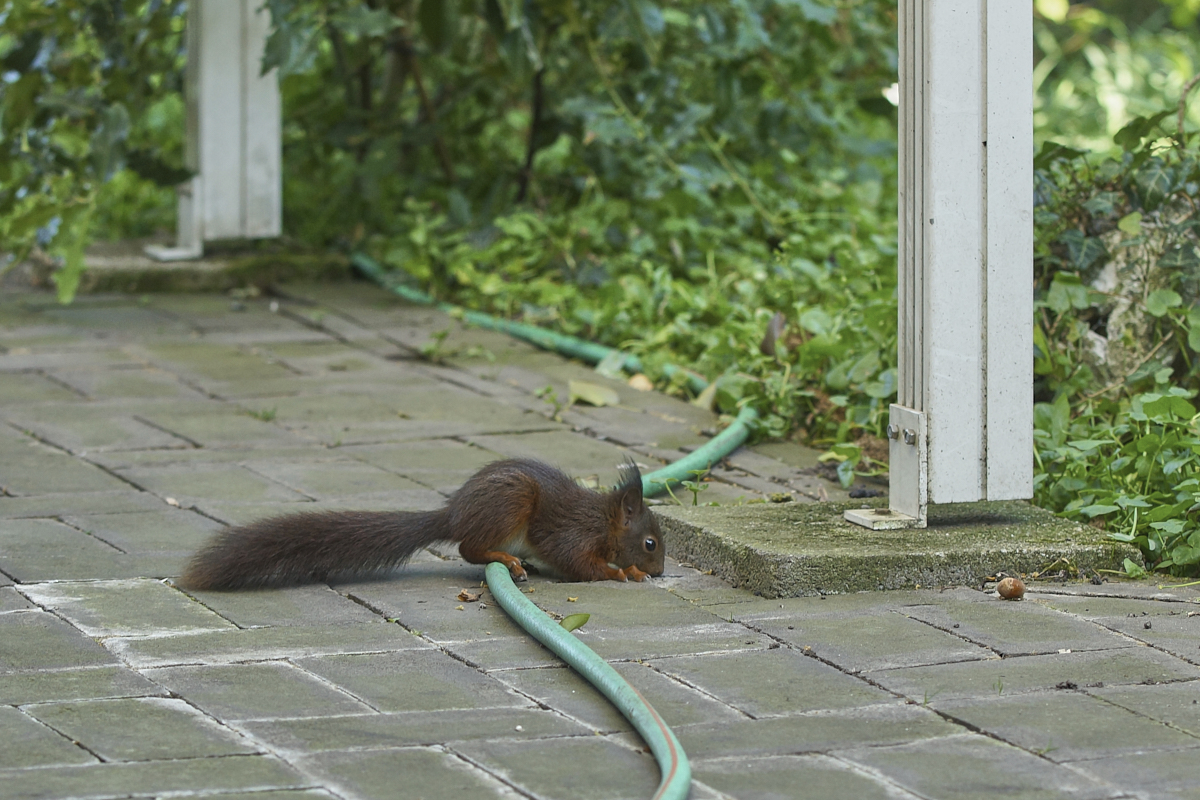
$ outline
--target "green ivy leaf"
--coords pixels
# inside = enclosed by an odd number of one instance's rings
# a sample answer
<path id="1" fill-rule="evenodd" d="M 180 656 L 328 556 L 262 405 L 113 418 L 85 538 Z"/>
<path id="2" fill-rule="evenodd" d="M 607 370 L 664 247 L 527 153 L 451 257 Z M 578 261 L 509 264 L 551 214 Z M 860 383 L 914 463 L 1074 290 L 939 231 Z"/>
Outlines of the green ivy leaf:
<path id="1" fill-rule="evenodd" d="M 1146 309 L 1153 317 L 1163 317 L 1172 309 L 1182 305 L 1182 298 L 1177 292 L 1167 289 L 1161 289 L 1151 292 L 1146 298 Z"/>
<path id="2" fill-rule="evenodd" d="M 1108 257 L 1107 249 L 1100 237 L 1090 237 L 1076 229 L 1069 229 L 1058 238 L 1067 247 L 1069 259 L 1074 266 L 1081 271 L 1086 270 L 1098 261 Z"/>
<path id="3" fill-rule="evenodd" d="M 1057 313 L 1063 313 L 1073 308 L 1080 309 L 1089 307 L 1088 291 L 1078 276 L 1068 273 L 1058 273 L 1054 278 L 1047 296 L 1047 305 Z"/>
<path id="4" fill-rule="evenodd" d="M 1134 579 L 1144 578 L 1146 575 L 1144 568 L 1134 562 L 1130 559 L 1126 558 L 1123 563 L 1124 570 L 1127 576 Z"/>
<path id="5" fill-rule="evenodd" d="M 1193 269 L 1200 265 L 1200 259 L 1197 255 L 1195 246 L 1188 244 L 1174 247 L 1166 251 L 1158 261 L 1156 267 L 1164 269 Z"/>
<path id="6" fill-rule="evenodd" d="M 1156 156 L 1148 159 L 1133 177 L 1143 206 L 1148 211 L 1152 211 L 1158 208 L 1173 190 L 1175 185 L 1175 170 L 1161 158 Z"/>
<path id="7" fill-rule="evenodd" d="M 1091 518 L 1107 514 L 1120 510 L 1119 506 L 1103 504 L 1092 504 L 1078 510 L 1083 514 Z"/>

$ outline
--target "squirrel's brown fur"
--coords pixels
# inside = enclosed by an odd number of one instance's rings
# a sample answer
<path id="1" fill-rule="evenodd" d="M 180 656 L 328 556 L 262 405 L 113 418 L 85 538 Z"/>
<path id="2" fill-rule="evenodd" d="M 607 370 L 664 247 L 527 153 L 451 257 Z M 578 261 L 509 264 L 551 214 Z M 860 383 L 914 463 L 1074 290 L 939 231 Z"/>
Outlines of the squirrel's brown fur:
<path id="1" fill-rule="evenodd" d="M 497 461 L 482 468 L 451 496 L 443 509 L 425 512 L 379 512 L 339 511 L 309 512 L 266 519 L 219 533 L 193 557 L 179 581 L 182 587 L 195 590 L 279 586 L 370 574 L 402 564 L 421 548 L 442 541 L 456 542 L 464 559 L 472 563 L 504 562 L 516 580 L 526 578 L 519 554 L 533 554 L 570 580 L 636 579 L 663 574 L 664 545 L 657 521 L 643 503 L 640 474 L 635 465 L 626 466 L 620 487 L 603 494 L 580 487 L 566 474 L 541 462 L 524 459 Z"/>

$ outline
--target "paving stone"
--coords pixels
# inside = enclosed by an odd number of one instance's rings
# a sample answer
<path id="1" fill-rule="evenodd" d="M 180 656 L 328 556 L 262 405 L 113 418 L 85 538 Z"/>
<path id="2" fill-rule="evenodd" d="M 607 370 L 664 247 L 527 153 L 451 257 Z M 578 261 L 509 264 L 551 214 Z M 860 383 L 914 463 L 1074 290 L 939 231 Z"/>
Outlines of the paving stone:
<path id="1" fill-rule="evenodd" d="M 649 754 L 631 749 L 602 736 L 586 736 L 528 742 L 472 742 L 456 745 L 453 749 L 536 797 L 572 800 L 642 798 L 652 795 L 660 780 L 657 766 Z"/>
<path id="2" fill-rule="evenodd" d="M 415 391 L 428 391 L 436 388 L 435 382 L 419 377 L 407 379 L 402 391 L 393 386 L 390 393 L 383 387 L 376 393 L 359 390 L 325 394 L 306 393 L 299 396 L 283 396 L 271 398 L 258 398 L 252 403 L 243 403 L 248 407 L 252 406 L 258 410 L 265 409 L 274 412 L 274 419 L 288 428 L 303 429 L 310 428 L 333 431 L 342 426 L 359 423 L 390 423 L 407 418 L 402 416 L 401 404 L 396 395 L 405 396 Z"/>
<path id="3" fill-rule="evenodd" d="M 564 667 L 507 670 L 490 673 L 496 678 L 545 705 L 580 721 L 594 730 L 605 732 L 632 731 L 632 727 L 611 703 L 574 670 Z M 673 727 L 724 720 L 733 721 L 743 718 L 735 710 L 642 664 L 618 663 L 612 667 L 647 699 L 667 724 Z"/>
<path id="4" fill-rule="evenodd" d="M 54 766 L 98 762 L 95 757 L 60 734 L 34 720 L 18 709 L 0 706 L 0 740 L 6 744 L 0 750 L 0 770 L 13 768 Z"/>
<path id="5" fill-rule="evenodd" d="M 113 581 L 83 582 L 55 582 L 22 587 L 25 593 L 41 606 L 68 620 L 85 634 L 95 638 L 168 635 L 234 629 L 235 626 L 174 588 L 160 581 L 144 579 L 128 579 Z"/>
<path id="6" fill-rule="evenodd" d="M 832 798 L 858 798 L 862 800 L 897 800 L 903 796 L 893 787 L 826 755 L 807 755 L 746 759 L 714 759 L 691 763 L 693 779 L 729 796 L 745 800 L 828 800 Z"/>
<path id="7" fill-rule="evenodd" d="M 369 706 L 288 663 L 278 661 L 216 666 L 194 666 L 143 670 L 144 674 L 218 719 L 225 720 L 328 716 L 365 713 L 371 711 Z"/>
<path id="8" fill-rule="evenodd" d="M 60 404 L 42 404 L 7 413 L 10 422 L 71 453 L 82 455 L 110 450 L 149 449 L 181 449 L 193 447 L 193 441 L 176 436 L 142 420 L 132 410 L 109 404 L 76 406 Z"/>
<path id="9" fill-rule="evenodd" d="M 189 333 L 189 329 L 175 320 L 152 309 L 130 305 L 124 298 L 105 298 L 94 304 L 78 304 L 40 309 L 41 316 L 48 322 L 65 324 L 77 329 L 103 332 L 116 339 L 135 338 L 148 334 L 161 336 L 166 333 Z"/>
<path id="10" fill-rule="evenodd" d="M 147 412 L 140 416 L 149 423 L 184 440 L 202 447 L 217 447 L 227 445 L 243 447 L 276 447 L 296 442 L 299 437 L 285 428 L 236 408 L 226 408 L 216 412 L 204 414 L 188 413 L 181 411 Z M 256 413 L 269 415 L 270 409 L 259 409 Z"/>
<path id="11" fill-rule="evenodd" d="M 410 798 L 466 798 L 490 796 L 513 797 L 514 793 L 495 778 L 452 754 L 435 749 L 411 748 L 325 753 L 302 759 L 298 762 L 305 772 L 316 777 L 340 796 L 359 798 L 363 800 L 395 800 L 399 787 Z"/>
<path id="12" fill-rule="evenodd" d="M 179 555 L 189 554 L 203 544 L 214 533 L 222 529 L 220 524 L 193 511 L 170 507 L 155 498 L 157 507 L 154 511 L 131 513 L 112 513 L 97 515 L 62 514 L 65 522 L 127 553 L 165 553 Z"/>
<path id="13" fill-rule="evenodd" d="M 640 411 L 617 406 L 600 408 L 577 407 L 561 416 L 564 421 L 579 428 L 603 436 L 613 442 L 623 446 L 648 445 L 671 448 L 702 445 L 708 442 L 707 438 L 685 426 L 689 423 L 686 418 Z M 696 429 L 713 425 L 715 420 L 709 412 L 700 412 L 704 420 L 691 425 Z"/>
<path id="14" fill-rule="evenodd" d="M 553 737 L 589 735 L 593 732 L 555 712 L 531 707 L 444 710 L 246 722 L 240 726 L 273 749 L 290 755 L 338 750 L 358 750 L 430 745 L 477 740 L 509 740 L 520 741 Z"/>
<path id="15" fill-rule="evenodd" d="M 1200 602 L 1200 590 L 1185 579 L 1156 575 L 1154 580 L 1132 580 L 1113 575 L 1104 576 L 1100 585 L 1093 584 L 1090 580 L 1038 582 L 1029 585 L 1030 590 L 1040 596 L 1109 597 L 1131 599 L 1158 600 L 1169 602 Z"/>
<path id="16" fill-rule="evenodd" d="M 1174 615 L 1160 615 L 1154 618 L 1106 617 L 1095 621 L 1112 630 L 1122 633 L 1131 638 L 1172 654 L 1196 664 L 1200 664 L 1200 613 L 1189 617 L 1185 613 Z"/>
<path id="17" fill-rule="evenodd" d="M 562 666 L 564 662 L 551 651 L 529 637 L 488 635 L 486 631 L 484 636 L 475 640 L 442 644 L 442 649 L 476 668 L 490 670 L 523 669 Z"/>
<path id="18" fill-rule="evenodd" d="M 753 602 L 760 599 L 748 590 L 734 588 L 718 577 L 695 570 L 681 564 L 668 555 L 664 568 L 664 575 L 655 581 L 656 585 L 665 589 L 669 593 L 682 598 L 696 606 L 706 608 L 711 612 L 727 620 L 733 611 L 722 606 L 735 603 Z"/>
<path id="19" fill-rule="evenodd" d="M 451 317 L 433 308 L 414 305 L 389 292 L 383 291 L 376 285 L 368 281 L 323 282 L 301 281 L 285 281 L 274 288 L 284 296 L 317 304 L 324 308 L 333 309 L 366 327 L 373 328 L 396 323 L 401 320 L 415 324 L 420 320 L 452 321 Z"/>
<path id="20" fill-rule="evenodd" d="M 159 695 L 164 693 L 162 689 L 132 670 L 117 666 L 102 666 L 82 669 L 41 670 L 0 674 L 0 704 L 21 705 L 30 703 Z"/>
<path id="21" fill-rule="evenodd" d="M 871 679 L 885 688 L 902 694 L 918 702 L 994 696 L 1053 689 L 1059 684 L 1070 683 L 1081 688 L 1190 680 L 1200 677 L 1200 669 L 1172 656 L 1144 647 L 1132 647 L 1125 649 L 983 660 L 900 669 L 882 670 L 871 673 Z"/>
<path id="22" fill-rule="evenodd" d="M 962 587 L 944 590 L 918 589 L 914 590 L 866 591 L 842 594 L 831 594 L 801 597 L 768 599 L 752 597 L 732 608 L 735 620 L 750 623 L 785 620 L 790 624 L 797 618 L 840 617 L 865 613 L 881 613 L 886 610 L 907 615 L 909 609 L 915 606 L 936 605 L 949 602 L 994 601 L 982 592 Z M 750 593 L 740 590 L 745 595 Z"/>
<path id="23" fill-rule="evenodd" d="M 479 590 L 483 575 L 483 567 L 462 562 L 434 562 L 426 560 L 409 564 L 393 580 L 334 584 L 337 590 L 409 629 L 438 643 L 472 641 L 498 636 L 523 638 L 527 635 L 484 593 L 480 602 L 466 603 L 456 597 L 464 589 Z M 535 578 L 527 588 L 534 588 L 545 583 Z"/>
<path id="24" fill-rule="evenodd" d="M 86 399 L 83 395 L 38 372 L 0 370 L 0 406 L 23 406 L 48 403 L 69 403 L 82 404 Z"/>
<path id="25" fill-rule="evenodd" d="M 46 580 L 66 580 L 119 578 L 139 574 L 140 570 L 136 561 L 105 542 L 55 520 L 35 519 L 7 520 L 0 529 L 0 570 L 23 583 Z"/>
<path id="26" fill-rule="evenodd" d="M 126 346 L 96 346 L 90 343 L 84 347 L 36 348 L 37 352 L 28 347 L 14 347 L 0 354 L 0 372 L 36 372 L 47 376 L 61 370 L 139 369 L 145 365 L 124 351 Z M 0 327 L 0 339 L 4 339 L 5 333 Z"/>
<path id="27" fill-rule="evenodd" d="M 1190 611 L 1200 611 L 1200 604 L 1183 600 L 1177 597 L 1170 601 L 1146 599 L 1096 596 L 1050 595 L 1039 594 L 1031 599 L 1027 593 L 1027 598 L 1040 605 L 1090 620 L 1122 616 L 1147 617 L 1186 615 Z"/>
<path id="28" fill-rule="evenodd" d="M 335 655 L 297 661 L 300 666 L 362 699 L 378 710 L 386 712 L 447 710 L 529 706 L 530 702 L 495 679 L 437 650 L 414 651 L 364 655 Z"/>
<path id="29" fill-rule="evenodd" d="M 98 366 L 93 364 L 74 366 L 63 366 L 49 370 L 49 374 L 56 380 L 95 400 L 176 398 L 188 400 L 201 400 L 205 398 L 203 394 L 182 382 L 174 375 L 164 370 L 123 364 Z"/>
<path id="30" fill-rule="evenodd" d="M 334 796 L 326 791 L 317 789 L 301 790 L 288 790 L 253 791 L 241 792 L 225 792 L 220 795 L 220 800 L 335 800 Z"/>
<path id="31" fill-rule="evenodd" d="M 307 787 L 312 781 L 274 756 L 237 756 L 62 767 L 51 769 L 0 770 L 0 785 L 4 786 L 6 800 L 41 800 L 45 798 L 82 798 L 145 797 L 190 793 L 200 787 L 209 792 L 245 789 L 265 790 L 274 787 Z"/>
<path id="32" fill-rule="evenodd" d="M 244 447 L 237 443 L 222 444 L 219 448 L 198 448 L 170 450 L 130 451 L 114 451 L 97 453 L 89 456 L 89 460 L 109 470 L 117 471 L 135 467 L 150 468 L 204 464 L 241 464 L 251 461 L 311 459 L 320 459 L 326 452 L 322 446 L 298 439 L 292 442 L 281 442 L 274 446 L 262 446 Z"/>
<path id="33" fill-rule="evenodd" d="M 24 596 L 20 594 L 12 587 L 10 582 L 0 576 L 0 613 L 6 613 L 15 611 L 26 610 L 33 608 L 33 606 Z"/>
<path id="34" fill-rule="evenodd" d="M 436 440 L 414 441 L 397 444 L 350 446 L 339 448 L 340 452 L 364 462 L 403 476 L 443 494 L 448 494 L 456 490 L 472 475 L 486 464 L 502 458 L 502 454 L 456 441 Z"/>
<path id="35" fill-rule="evenodd" d="M 77 514 L 108 514 L 160 510 L 164 504 L 160 499 L 148 493 L 137 491 L 127 486 L 125 491 L 96 492 L 77 495 L 64 494 L 27 497 L 0 496 L 0 519 L 17 518 L 47 518 Z"/>
<path id="36" fill-rule="evenodd" d="M 323 371 L 334 365 L 336 372 L 359 372 L 390 363 L 365 354 L 362 350 L 339 341 L 324 339 L 315 339 L 307 341 L 270 342 L 262 348 L 273 357 L 285 362 L 297 372 Z"/>
<path id="37" fill-rule="evenodd" d="M 556 615 L 564 616 L 576 613 L 590 613 L 591 617 L 585 630 L 596 632 L 614 632 L 632 626 L 709 625 L 721 621 L 707 610 L 695 606 L 659 588 L 655 578 L 640 582 L 627 582 L 607 581 L 569 583 L 539 582 L 527 587 L 535 591 L 527 597 L 541 608 Z"/>
<path id="38" fill-rule="evenodd" d="M 105 645 L 134 668 L 204 664 L 225 664 L 242 661 L 292 658 L 333 653 L 365 653 L 426 648 L 432 646 L 396 625 L 384 623 L 358 623 L 349 625 L 301 627 L 297 626 L 223 631 L 170 637 L 111 639 Z"/>
<path id="39" fill-rule="evenodd" d="M 848 742 L 864 745 L 885 745 L 950 735 L 963 731 L 961 727 L 942 719 L 932 712 L 917 706 L 888 704 L 833 711 L 772 717 L 764 719 L 681 727 L 676 733 L 689 758 L 701 759 L 784 755 L 808 752 L 824 752 Z"/>
<path id="40" fill-rule="evenodd" d="M 846 615 L 759 621 L 754 626 L 765 632 L 852 673 L 930 664 L 940 664 L 993 657 L 990 651 L 897 613 L 876 614 L 867 615 Z"/>
<path id="41" fill-rule="evenodd" d="M 121 470 L 120 474 L 136 486 L 164 498 L 170 497 L 185 507 L 207 500 L 245 503 L 260 502 L 297 502 L 311 499 L 305 495 L 274 482 L 236 464 L 197 464 L 193 465 L 166 465 L 153 468 L 139 467 Z"/>
<path id="42" fill-rule="evenodd" d="M 58 669 L 113 664 L 116 659 L 101 646 L 52 614 L 40 611 L 27 611 L 0 615 L 0 673 L 28 670 Z"/>
<path id="43" fill-rule="evenodd" d="M 1128 640 L 1112 634 L 1093 624 L 1025 602 L 952 602 L 937 605 L 908 607 L 904 613 L 949 633 L 986 647 L 1004 656 L 1056 653 L 1065 650 L 1096 650 L 1129 647 Z"/>
<path id="44" fill-rule="evenodd" d="M 307 496 L 322 500 L 331 500 L 365 494 L 390 495 L 395 496 L 397 505 L 440 503 L 443 498 L 422 485 L 395 474 L 373 466 L 354 461 L 295 462 L 291 463 L 249 461 L 245 465 L 250 469 Z"/>
<path id="45" fill-rule="evenodd" d="M 758 651 L 660 659 L 649 662 L 652 666 L 756 718 L 791 713 L 847 708 L 872 704 L 901 702 L 893 695 L 788 648 L 779 648 L 763 653 Z"/>
<path id="46" fill-rule="evenodd" d="M 179 343 L 162 343 L 145 345 L 145 349 L 151 355 L 157 366 L 170 372 L 182 372 L 202 386 L 208 387 L 245 379 L 250 380 L 273 377 L 286 378 L 295 374 L 288 368 L 265 356 L 253 354 L 237 346 L 193 341 Z M 289 328 L 295 323 L 285 323 Z"/>
<path id="47" fill-rule="evenodd" d="M 695 624 L 684 627 L 644 625 L 635 627 L 589 630 L 590 625 L 576 632 L 577 636 L 605 660 L 630 660 L 694 654 L 730 652 L 768 649 L 772 641 L 737 624 L 714 622 L 705 624 Z"/>
<path id="48" fill-rule="evenodd" d="M 28 713 L 107 761 L 141 761 L 211 757 L 255 752 L 256 748 L 238 734 L 197 711 L 181 699 L 156 697 L 83 701 L 25 706 Z"/>
<path id="49" fill-rule="evenodd" d="M 1177 730 L 1124 709 L 1078 692 L 1056 691 L 942 702 L 935 698 L 931 703 L 936 710 L 968 726 L 1056 762 L 1064 762 L 1087 758 L 1107 757 L 1136 752 L 1200 747 L 1200 738 Z"/>
<path id="50" fill-rule="evenodd" d="M 17 454 L 5 453 L 4 458 L 4 470 L 0 475 L 0 489 L 10 495 L 21 496 L 55 494 L 59 495 L 97 492 L 128 491 L 129 484 L 93 465 L 43 447 L 38 451 L 31 450 Z"/>
<path id="51" fill-rule="evenodd" d="M 1090 694 L 1146 717 L 1163 722 L 1200 738 L 1200 680 L 1161 685 L 1095 688 L 1086 690 Z"/>
<path id="52" fill-rule="evenodd" d="M 330 626 L 381 621 L 380 615 L 337 593 L 324 584 L 319 584 L 260 591 L 218 591 L 190 592 L 197 600 L 242 628 L 286 626 Z"/>
<path id="53" fill-rule="evenodd" d="M 1196 766 L 1200 757 L 1200 749 L 1182 751 L 1153 751 L 1078 762 L 1071 765 L 1077 771 L 1098 780 L 1102 780 L 1129 793 L 1129 796 L 1141 798 L 1195 798 L 1197 794 Z"/>
<path id="54" fill-rule="evenodd" d="M 840 752 L 839 757 L 866 767 L 929 800 L 956 798 L 1000 797 L 1034 800 L 1068 798 L 1113 798 L 1121 794 L 1103 783 L 1084 776 L 1066 767 L 1053 764 L 1017 748 L 977 735 L 963 735 L 916 742 L 894 747 L 858 749 Z"/>

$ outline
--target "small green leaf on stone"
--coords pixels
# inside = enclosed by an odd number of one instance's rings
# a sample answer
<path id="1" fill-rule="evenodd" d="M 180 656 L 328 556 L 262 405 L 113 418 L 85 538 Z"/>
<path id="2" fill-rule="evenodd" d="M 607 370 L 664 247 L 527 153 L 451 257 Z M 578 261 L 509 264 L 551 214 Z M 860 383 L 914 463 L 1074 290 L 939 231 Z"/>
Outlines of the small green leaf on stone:
<path id="1" fill-rule="evenodd" d="M 568 384 L 570 402 L 580 401 L 595 406 L 603 406 L 616 405 L 620 404 L 620 398 L 616 391 L 607 387 L 587 382 L 571 380 Z"/>
<path id="2" fill-rule="evenodd" d="M 588 622 L 590 618 L 590 614 L 584 613 L 577 613 L 566 616 L 560 623 L 561 627 L 569 632 L 580 628 Z"/>

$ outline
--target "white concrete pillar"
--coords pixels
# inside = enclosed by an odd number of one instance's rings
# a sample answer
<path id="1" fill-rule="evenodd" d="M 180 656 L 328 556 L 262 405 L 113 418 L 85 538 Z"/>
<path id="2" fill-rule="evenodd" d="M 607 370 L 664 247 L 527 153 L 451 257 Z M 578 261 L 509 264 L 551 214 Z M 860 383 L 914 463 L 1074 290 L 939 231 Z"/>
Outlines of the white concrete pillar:
<path id="1" fill-rule="evenodd" d="M 899 229 L 899 392 L 890 416 L 890 514 L 847 513 L 847 519 L 876 528 L 925 524 L 927 504 L 1032 497 L 1032 258 L 1033 254 L 1032 9 L 1028 3 L 1011 0 L 900 0 Z"/>
<path id="2" fill-rule="evenodd" d="M 201 257 L 205 240 L 275 237 L 281 233 L 281 108 L 276 72 L 260 75 L 262 54 L 271 19 L 259 0 L 193 0 L 189 5 L 186 36 L 188 59 L 185 95 L 187 104 L 186 162 L 197 175 L 179 187 L 177 242 L 176 247 L 149 247 L 148 254 L 161 260 L 181 260 Z"/>

